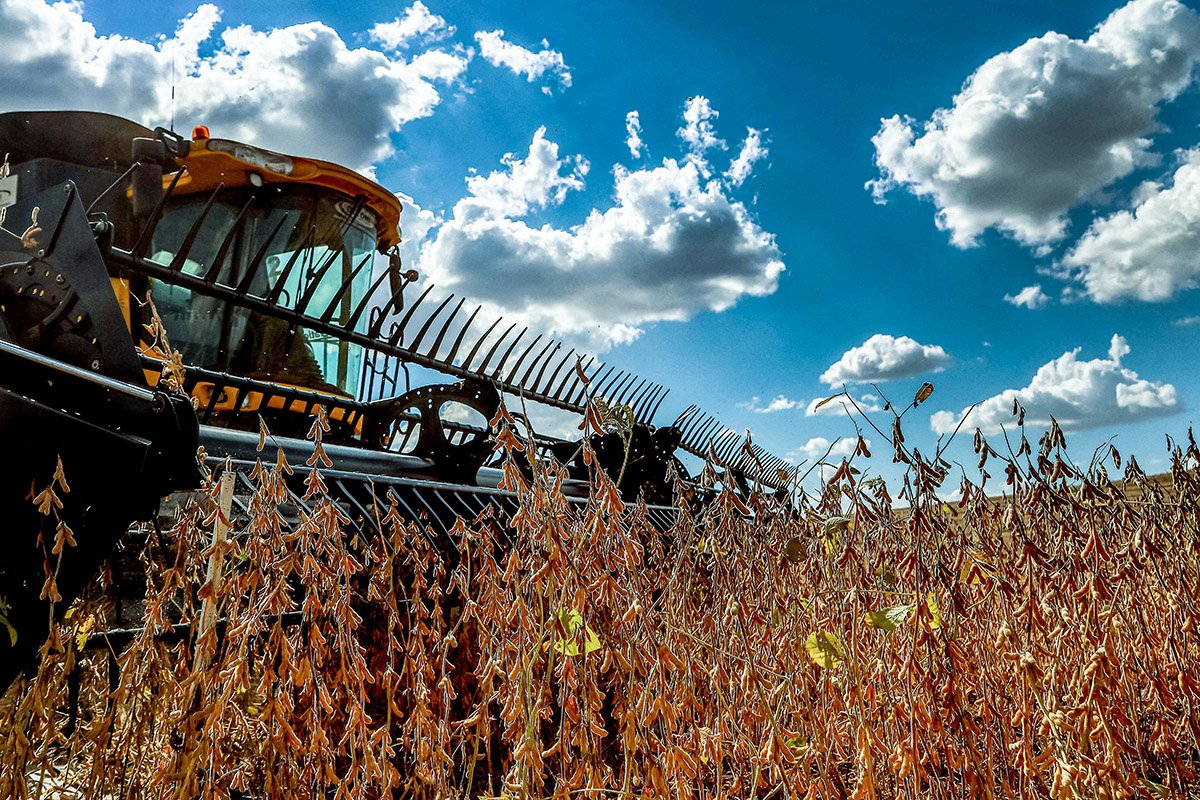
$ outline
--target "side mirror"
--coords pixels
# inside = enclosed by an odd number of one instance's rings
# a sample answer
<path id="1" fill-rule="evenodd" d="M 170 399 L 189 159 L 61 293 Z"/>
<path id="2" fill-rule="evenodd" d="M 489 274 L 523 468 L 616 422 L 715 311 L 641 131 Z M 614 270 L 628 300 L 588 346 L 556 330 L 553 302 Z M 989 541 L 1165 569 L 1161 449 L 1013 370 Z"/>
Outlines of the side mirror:
<path id="1" fill-rule="evenodd" d="M 190 148 L 189 142 L 173 132 L 160 128 L 156 128 L 154 137 L 137 137 L 132 140 L 131 157 L 136 166 L 132 178 L 132 200 L 134 219 L 139 225 L 149 218 L 162 201 L 164 196 L 163 177 L 165 168 L 178 169 L 177 159 L 187 156 Z"/>
<path id="2" fill-rule="evenodd" d="M 402 309 L 404 305 L 403 296 L 403 291 L 406 286 L 419 278 L 417 271 L 412 269 L 403 270 L 401 258 L 397 248 L 393 248 L 389 254 L 389 277 L 392 294 L 391 306 L 395 312 Z"/>

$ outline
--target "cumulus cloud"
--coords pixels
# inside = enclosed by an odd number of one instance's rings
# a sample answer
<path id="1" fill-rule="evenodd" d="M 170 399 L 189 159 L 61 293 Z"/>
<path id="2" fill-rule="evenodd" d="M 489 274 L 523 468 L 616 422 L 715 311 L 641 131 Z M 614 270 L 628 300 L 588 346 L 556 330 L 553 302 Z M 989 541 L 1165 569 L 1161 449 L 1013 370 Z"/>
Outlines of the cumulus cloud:
<path id="1" fill-rule="evenodd" d="M 833 459 L 847 458 L 853 454 L 857 447 L 857 438 L 843 438 L 833 441 L 821 436 L 812 438 L 795 450 L 788 454 L 788 458 L 803 458 L 810 461 L 822 458 L 824 456 L 826 460 Z M 867 446 L 870 447 L 870 441 L 867 439 Z"/>
<path id="2" fill-rule="evenodd" d="M 419 268 L 446 291 L 465 291 L 506 315 L 598 350 L 637 338 L 645 324 L 664 320 L 683 321 L 704 310 L 723 311 L 745 296 L 762 296 L 775 292 L 784 264 L 773 235 L 763 230 L 720 180 L 706 180 L 695 163 L 666 158 L 658 165 L 632 171 L 618 164 L 613 169 L 612 206 L 591 211 L 581 223 L 568 227 L 535 224 L 526 219 L 531 213 L 558 206 L 569 192 L 582 190 L 589 166 L 584 158 L 561 156 L 558 145 L 538 129 L 525 156 L 506 155 L 502 169 L 468 178 L 468 196 L 457 202 L 420 256 Z"/>
<path id="3" fill-rule="evenodd" d="M 626 144 L 633 158 L 640 158 L 644 149 L 644 143 L 641 137 L 641 128 L 639 112 L 634 110 L 627 113 L 626 118 Z"/>
<path id="4" fill-rule="evenodd" d="M 1063 265 L 1075 273 L 1090 298 L 1103 303 L 1125 300 L 1164 301 L 1182 291 L 1196 287 L 1200 279 L 1200 148 L 1186 152 L 1169 186 L 1154 184 L 1145 186 L 1134 208 L 1117 212 L 1095 221 L 1062 260 Z"/>
<path id="5" fill-rule="evenodd" d="M 873 394 L 867 393 L 857 397 L 852 404 L 845 395 L 839 395 L 825 403 L 822 397 L 814 398 L 808 405 L 805 411 L 805 416 L 838 416 L 853 415 L 860 411 L 864 413 L 875 413 L 881 411 L 883 407 L 879 397 Z"/>
<path id="6" fill-rule="evenodd" d="M 875 334 L 862 344 L 847 351 L 819 377 L 822 383 L 833 386 L 849 383 L 879 382 L 913 376 L 924 372 L 941 370 L 950 359 L 941 346 L 923 345 L 906 336 L 896 337 L 886 334 Z"/>
<path id="7" fill-rule="evenodd" d="M 443 218 L 431 210 L 423 208 L 411 197 L 402 193 L 396 193 L 402 204 L 400 224 L 402 232 L 402 239 L 399 247 L 402 262 L 406 267 L 418 265 L 421 259 L 421 252 L 429 242 L 439 226 L 444 222 Z"/>
<path id="8" fill-rule="evenodd" d="M 507 169 L 484 175 L 473 175 L 467 178 L 468 196 L 458 202 L 454 210 L 455 218 L 466 224 L 483 219 L 501 219 L 508 216 L 521 217 L 535 210 L 562 203 L 569 190 L 581 190 L 590 164 L 581 157 L 560 158 L 558 145 L 545 138 L 546 129 L 542 126 L 535 133 L 527 156 L 523 159 L 507 153 L 501 160 Z"/>
<path id="9" fill-rule="evenodd" d="M 475 32 L 475 38 L 480 48 L 480 55 L 494 66 L 507 68 L 517 75 L 524 75 L 528 83 L 536 83 L 549 74 L 564 90 L 572 85 L 572 76 L 560 52 L 550 49 L 548 40 L 541 41 L 542 49 L 536 52 L 504 40 L 505 32 L 501 29 Z M 550 86 L 542 85 L 542 91 L 547 94 L 551 93 Z"/>
<path id="10" fill-rule="evenodd" d="M 768 155 L 768 149 L 762 141 L 762 131 L 752 128 L 747 128 L 748 132 L 737 157 L 733 161 L 725 174 L 726 179 L 735 187 L 742 185 L 752 172 L 754 165 Z"/>
<path id="11" fill-rule="evenodd" d="M 738 403 L 738 407 L 755 413 L 766 414 L 796 409 L 803 406 L 803 401 L 790 399 L 781 393 L 764 405 L 758 396 L 753 397 L 750 402 Z"/>
<path id="12" fill-rule="evenodd" d="M 390 135 L 411 121 L 430 115 L 441 100 L 441 86 L 458 80 L 466 66 L 466 55 L 431 49 L 407 59 L 367 48 L 350 48 L 332 28 L 317 22 L 259 31 L 245 25 L 218 30 L 221 15 L 217 7 L 206 3 L 180 22 L 174 37 L 153 44 L 128 37 L 99 35 L 76 2 L 48 4 L 40 0 L 11 0 L 0 4 L 0 27 L 7 41 L 0 54 L 0 73 L 21 78 L 0 82 L 0 101 L 5 107 L 29 109 L 75 108 L 116 113 L 153 125 L 169 125 L 172 113 L 171 95 L 174 69 L 176 127 L 185 131 L 195 124 L 207 124 L 215 135 L 253 141 L 280 151 L 299 152 L 365 169 L 393 153 Z"/>
<path id="13" fill-rule="evenodd" d="M 400 16 L 389 22 L 377 23 L 370 29 L 369 34 L 372 39 L 391 50 L 407 49 L 415 44 L 438 41 L 452 36 L 457 30 L 443 18 L 433 13 L 421 1 L 417 0 Z"/>
<path id="14" fill-rule="evenodd" d="M 1194 326 L 1200 324 L 1200 316 L 1187 316 L 1177 319 L 1172 322 L 1173 325 L 1179 327 L 1185 327 Z"/>
<path id="15" fill-rule="evenodd" d="M 1035 429 L 1048 426 L 1052 415 L 1064 429 L 1087 429 L 1110 424 L 1127 423 L 1171 414 L 1183 409 L 1172 384 L 1143 379 L 1134 371 L 1123 365 L 1121 360 L 1131 352 L 1127 341 L 1119 335 L 1113 335 L 1107 358 L 1079 360 L 1080 348 L 1074 349 L 1040 367 L 1027 386 L 1019 389 L 1008 389 L 984 401 L 972 411 L 966 425 L 971 428 L 977 427 L 990 434 L 999 431 L 1002 426 L 1016 424 L 1012 413 L 1013 401 L 1017 400 L 1026 410 L 1026 425 Z M 958 414 L 942 410 L 932 415 L 931 426 L 937 434 L 953 432 L 965 411 Z"/>
<path id="16" fill-rule="evenodd" d="M 1027 244 L 1051 243 L 1065 236 L 1067 211 L 1138 167 L 1152 161 L 1150 136 L 1160 128 L 1157 111 L 1191 84 L 1200 49 L 1200 16 L 1176 0 L 1134 0 L 1111 14 L 1086 40 L 1051 32 L 989 59 L 971 75 L 949 108 L 939 108 L 925 124 L 900 115 L 885 119 L 873 140 L 880 178 L 867 184 L 879 200 L 898 187 L 935 202 L 938 228 L 948 231 L 955 246 L 971 246 L 987 228 L 996 228 Z"/>
<path id="17" fill-rule="evenodd" d="M 1005 295 L 1004 300 L 1015 306 L 1035 310 L 1043 308 L 1048 304 L 1050 300 L 1049 296 L 1045 293 L 1040 285 L 1032 285 L 1024 288 L 1015 295 Z"/>

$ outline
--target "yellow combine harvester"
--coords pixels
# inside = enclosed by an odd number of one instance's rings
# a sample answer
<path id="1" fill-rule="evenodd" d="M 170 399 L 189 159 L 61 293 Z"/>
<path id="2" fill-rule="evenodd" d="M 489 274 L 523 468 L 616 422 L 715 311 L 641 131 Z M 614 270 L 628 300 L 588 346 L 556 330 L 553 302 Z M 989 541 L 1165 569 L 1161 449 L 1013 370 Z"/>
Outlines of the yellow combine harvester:
<path id="1" fill-rule="evenodd" d="M 57 578 L 62 612 L 134 520 L 149 518 L 167 493 L 198 486 L 197 447 L 203 445 L 214 466 L 231 457 L 242 487 L 256 458 L 261 420 L 295 464 L 313 449 L 303 438 L 318 406 L 329 416 L 327 482 L 357 531 L 371 535 L 379 493 L 438 532 L 490 505 L 511 513 L 516 499 L 499 489 L 488 423 L 505 395 L 582 414 L 595 397 L 620 410 L 625 429 L 592 434 L 589 442 L 627 500 L 645 500 L 659 524 L 669 525 L 678 484 L 690 480 L 675 454 L 677 447 L 715 463 L 739 490 L 787 487 L 789 467 L 693 407 L 664 428 L 651 425 L 667 389 L 598 363 L 542 336 L 496 320 L 484 329 L 453 295 L 436 300 L 432 285 L 410 303 L 404 289 L 418 277 L 399 263 L 401 202 L 383 187 L 344 167 L 212 136 L 199 126 L 189 139 L 113 116 L 88 112 L 16 112 L 0 115 L 0 155 L 8 153 L 0 188 L 5 233 L 0 233 L 0 436 L 9 454 L 0 488 L 0 527 L 10 538 L 10 557 L 0 564 L 0 611 L 16 632 L 15 642 L 0 636 L 0 687 L 31 662 L 49 619 L 42 599 L 44 552 L 33 544 L 48 511 L 73 529 L 80 544 Z M 585 494 L 587 473 L 579 443 L 537 436 L 536 455 L 568 464 L 568 491 Z M 49 485 L 61 458 L 60 507 L 35 508 L 29 493 Z M 411 366 L 449 376 L 454 382 L 409 386 Z"/>

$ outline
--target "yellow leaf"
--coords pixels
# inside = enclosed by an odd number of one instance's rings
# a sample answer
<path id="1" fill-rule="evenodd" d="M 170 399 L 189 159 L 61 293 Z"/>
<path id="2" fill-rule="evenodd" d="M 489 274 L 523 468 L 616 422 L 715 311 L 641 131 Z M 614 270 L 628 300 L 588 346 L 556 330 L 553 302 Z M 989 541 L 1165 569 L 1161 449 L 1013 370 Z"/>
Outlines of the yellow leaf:
<path id="1" fill-rule="evenodd" d="M 894 630 L 906 621 L 913 607 L 909 605 L 901 604 L 866 613 L 863 618 L 865 622 L 873 627 L 886 631 Z"/>
<path id="2" fill-rule="evenodd" d="M 89 616 L 80 623 L 75 632 L 75 639 L 78 649 L 83 649 L 88 639 L 91 632 L 95 626 L 95 617 Z"/>
<path id="3" fill-rule="evenodd" d="M 959 577 L 960 582 L 974 586 L 982 584 L 984 578 L 991 580 L 995 575 L 995 569 L 987 558 L 982 554 L 969 548 L 966 552 L 966 558 Z"/>
<path id="4" fill-rule="evenodd" d="M 931 616 L 929 627 L 932 629 L 937 629 L 941 627 L 942 623 L 942 617 L 939 606 L 933 592 L 931 590 L 927 595 L 926 600 L 926 604 Z"/>
<path id="5" fill-rule="evenodd" d="M 833 558 L 837 553 L 840 546 L 840 540 L 836 535 L 831 537 L 824 537 L 823 542 L 825 551 L 828 558 Z"/>
<path id="6" fill-rule="evenodd" d="M 601 641 L 595 632 L 588 626 L 584 626 L 581 614 L 573 609 L 563 609 L 558 616 L 558 620 L 567 634 L 565 638 L 555 641 L 553 645 L 554 650 L 568 656 L 578 656 L 581 652 L 576 636 L 581 626 L 583 627 L 583 654 L 589 654 L 598 650 L 602 647 Z"/>
<path id="7" fill-rule="evenodd" d="M 805 645 L 810 658 L 819 666 L 826 669 L 835 669 L 842 661 L 844 657 L 844 651 L 841 643 L 837 636 L 831 632 L 813 632 L 808 637 Z"/>

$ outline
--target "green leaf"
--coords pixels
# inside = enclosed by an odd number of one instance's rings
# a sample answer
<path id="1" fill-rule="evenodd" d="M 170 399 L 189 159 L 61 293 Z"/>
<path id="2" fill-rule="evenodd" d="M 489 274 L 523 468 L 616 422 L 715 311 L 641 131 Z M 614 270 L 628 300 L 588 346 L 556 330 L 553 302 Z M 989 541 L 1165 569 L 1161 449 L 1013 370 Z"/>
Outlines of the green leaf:
<path id="1" fill-rule="evenodd" d="M 828 536 L 841 532 L 847 529 L 851 522 L 851 518 L 846 516 L 836 516 L 828 518 L 824 523 L 823 532 Z"/>
<path id="2" fill-rule="evenodd" d="M 841 664 L 844 657 L 844 650 L 838 637 L 831 632 L 813 632 L 808 637 L 805 645 L 810 658 L 819 666 L 826 669 L 834 669 Z"/>
<path id="3" fill-rule="evenodd" d="M 905 622 L 913 609 L 912 605 L 900 604 L 864 614 L 864 620 L 873 627 L 886 631 L 892 631 Z"/>

